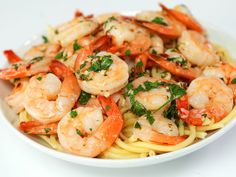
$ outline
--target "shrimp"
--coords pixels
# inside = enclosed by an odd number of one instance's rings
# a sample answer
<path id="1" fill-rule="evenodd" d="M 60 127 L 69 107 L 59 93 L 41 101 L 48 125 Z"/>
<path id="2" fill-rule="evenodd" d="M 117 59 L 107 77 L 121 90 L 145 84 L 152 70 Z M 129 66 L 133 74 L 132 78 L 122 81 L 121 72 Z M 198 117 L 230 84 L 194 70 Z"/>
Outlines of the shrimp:
<path id="1" fill-rule="evenodd" d="M 76 78 L 72 72 L 61 63 L 57 61 L 53 61 L 50 66 L 51 69 L 55 74 L 50 73 L 46 74 L 39 74 L 34 76 L 30 78 L 29 83 L 25 91 L 24 105 L 25 109 L 34 119 L 46 124 L 59 121 L 67 112 L 69 112 L 74 105 L 80 94 L 80 89 Z M 58 77 L 63 77 L 63 82 L 60 81 Z"/>
<path id="2" fill-rule="evenodd" d="M 28 84 L 28 80 L 29 79 L 25 78 L 20 80 L 15 84 L 15 86 L 11 94 L 5 98 L 6 101 L 9 106 L 17 113 L 21 112 L 24 108 L 23 101 L 21 100 L 24 100 L 24 93 L 26 88 Z"/>
<path id="3" fill-rule="evenodd" d="M 198 122 L 198 125 L 204 123 L 205 118 L 209 118 L 217 122 L 224 118 L 232 109 L 233 107 L 233 93 L 231 89 L 227 87 L 227 86 L 221 79 L 211 76 L 201 76 L 191 82 L 187 90 L 188 100 L 189 104 L 194 108 L 190 110 L 189 117 L 191 118 L 195 118 L 199 120 L 203 120 Z"/>
<path id="4" fill-rule="evenodd" d="M 22 78 L 34 75 L 35 74 L 43 72 L 47 72 L 50 70 L 49 66 L 52 60 L 57 53 L 59 51 L 61 47 L 59 45 L 55 44 L 43 44 L 41 45 L 35 46 L 26 52 L 26 53 L 21 61 L 15 62 L 8 68 L 2 69 L 0 69 L 0 79 L 8 80 L 18 78 Z"/>
<path id="5" fill-rule="evenodd" d="M 97 29 L 98 25 L 98 23 L 91 19 L 87 19 L 82 16 L 78 17 L 77 17 L 70 21 L 59 26 L 54 29 L 53 28 L 49 28 L 48 31 L 49 41 L 53 43 L 58 43 L 63 47 L 65 47 L 76 40 L 80 39 L 85 36 L 90 34 Z"/>
<path id="6" fill-rule="evenodd" d="M 17 54 L 14 54 L 16 53 L 11 50 L 4 50 L 4 52 L 3 52 L 7 59 L 10 64 L 13 64 L 18 62 L 22 60 Z"/>
<path id="7" fill-rule="evenodd" d="M 203 33 L 204 31 L 202 27 L 194 18 L 189 11 L 186 6 L 180 5 L 181 6 L 176 6 L 175 9 L 170 9 L 168 8 L 164 5 L 160 3 L 160 5 L 164 11 L 165 11 L 170 15 L 190 29 L 195 30 L 200 33 Z"/>
<path id="8" fill-rule="evenodd" d="M 159 66 L 168 71 L 174 75 L 184 78 L 189 79 L 187 80 L 192 80 L 196 78 L 201 74 L 201 70 L 198 68 L 197 67 L 193 68 L 187 65 L 189 64 L 185 61 L 185 60 L 180 54 L 173 52 L 175 53 L 171 52 L 173 53 L 169 56 L 168 54 L 160 55 L 156 55 L 150 54 L 148 55 L 152 62 L 147 64 L 152 66 L 157 64 Z M 181 66 L 182 65 L 184 66 Z"/>
<path id="9" fill-rule="evenodd" d="M 161 39 L 154 35 L 153 39 L 150 38 L 150 34 L 143 28 L 139 27 L 133 23 L 129 23 L 123 19 L 111 17 L 104 23 L 103 28 L 107 35 L 112 37 L 113 48 L 112 49 L 113 53 L 114 53 L 120 50 L 121 55 L 138 55 L 148 50 L 152 45 L 152 42 L 158 42 L 158 44 L 153 44 L 159 51 L 160 48 L 160 51 L 163 50 L 163 44 Z M 129 51 L 129 53 L 126 52 Z M 116 49 L 115 51 L 114 48 Z"/>
<path id="10" fill-rule="evenodd" d="M 200 67 L 204 67 L 208 66 L 213 65 L 219 62 L 219 56 L 217 55 L 215 50 L 210 42 L 208 42 L 206 38 L 201 34 L 195 31 L 189 30 L 187 30 L 183 32 L 181 36 L 178 40 L 178 48 L 188 61 Z"/>
<path id="11" fill-rule="evenodd" d="M 80 107 L 74 110 L 73 109 L 73 114 L 69 113 L 59 122 L 57 131 L 60 143 L 64 149 L 74 154 L 82 156 L 91 157 L 95 157 L 110 147 L 114 142 L 119 135 L 123 125 L 123 121 L 122 116 L 115 102 L 110 98 L 106 98 L 100 95 L 98 98 L 100 102 L 108 117 L 105 121 L 102 114 L 101 109 L 94 107 Z"/>
<path id="12" fill-rule="evenodd" d="M 147 120 L 145 116 L 140 117 L 137 122 L 140 126 L 140 128 L 135 128 L 134 126 L 134 136 L 135 136 L 141 140 L 144 141 L 148 142 L 152 142 L 156 143 L 161 144 L 175 145 L 185 140 L 185 137 L 179 135 L 178 129 L 175 123 L 171 120 L 163 117 L 161 113 L 160 112 L 156 112 L 158 113 L 153 114 L 153 116 L 155 120 L 153 124 L 151 125 Z"/>
<path id="13" fill-rule="evenodd" d="M 161 35 L 163 35 L 169 38 L 178 38 L 185 29 L 186 29 L 184 25 L 183 25 L 172 17 L 167 15 L 166 14 L 162 12 L 150 11 L 144 11 L 137 14 L 136 15 L 137 22 L 143 26 L 156 32 Z"/>
<path id="14" fill-rule="evenodd" d="M 154 88 L 148 91 L 144 92 L 140 92 L 136 95 L 135 96 L 135 100 L 136 100 L 142 104 L 147 110 L 156 110 L 164 105 L 169 99 L 171 95 L 167 88 L 163 87 L 158 87 L 160 88 Z M 140 77 L 138 78 L 132 82 L 134 89 L 137 88 L 142 85 L 146 82 L 156 82 L 157 80 L 157 79 L 149 77 Z M 170 104 L 168 104 L 161 109 L 163 110 Z M 129 100 L 128 101 L 129 103 Z"/>
<path id="15" fill-rule="evenodd" d="M 78 80 L 80 85 L 81 89 L 89 93 L 96 95 L 101 95 L 108 96 L 122 89 L 127 84 L 129 75 L 128 70 L 128 65 L 121 59 L 117 56 L 107 52 L 99 52 L 98 54 L 89 56 L 88 54 L 89 52 L 91 55 L 91 51 L 92 50 L 88 49 L 88 53 L 84 53 L 81 57 L 82 58 L 78 58 L 79 64 L 78 66 L 77 64 L 77 74 L 79 78 Z"/>

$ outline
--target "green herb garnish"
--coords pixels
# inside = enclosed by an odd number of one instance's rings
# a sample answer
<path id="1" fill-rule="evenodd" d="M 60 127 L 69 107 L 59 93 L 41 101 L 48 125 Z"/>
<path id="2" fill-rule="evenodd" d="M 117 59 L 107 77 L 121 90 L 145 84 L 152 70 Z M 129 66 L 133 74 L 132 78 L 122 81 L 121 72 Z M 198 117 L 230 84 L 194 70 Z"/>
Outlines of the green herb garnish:
<path id="1" fill-rule="evenodd" d="M 76 110 L 72 110 L 70 113 L 71 118 L 75 118 L 78 114 Z"/>
<path id="2" fill-rule="evenodd" d="M 105 109 L 106 111 L 110 110 L 110 106 L 108 105 L 106 105 Z"/>
<path id="3" fill-rule="evenodd" d="M 188 67 L 187 61 L 185 60 L 181 57 L 170 57 L 172 58 L 167 58 L 168 61 L 171 61 L 176 63 L 180 65 L 181 66 L 183 66 L 183 68 L 187 69 Z"/>
<path id="4" fill-rule="evenodd" d="M 46 134 L 50 132 L 52 130 L 49 128 L 44 128 L 44 130 Z"/>
<path id="5" fill-rule="evenodd" d="M 156 17 L 150 22 L 156 23 L 161 25 L 168 26 L 168 25 L 162 17 Z"/>
<path id="6" fill-rule="evenodd" d="M 178 111 L 176 104 L 176 103 L 175 99 L 173 102 L 172 100 L 170 107 L 168 109 L 163 112 L 163 116 L 170 119 L 172 118 L 177 119 L 179 118 Z"/>
<path id="7" fill-rule="evenodd" d="M 82 91 L 79 98 L 79 103 L 82 105 L 86 105 L 90 98 L 91 98 L 91 94 L 88 93 L 84 91 Z"/>
<path id="8" fill-rule="evenodd" d="M 130 50 L 126 50 L 125 53 L 126 56 L 130 56 L 131 55 L 131 51 Z"/>
<path id="9" fill-rule="evenodd" d="M 141 129 L 141 126 L 137 121 L 134 126 L 134 128 Z"/>
<path id="10" fill-rule="evenodd" d="M 80 136 L 83 137 L 84 136 L 82 132 L 78 129 L 76 129 L 76 133 Z"/>
<path id="11" fill-rule="evenodd" d="M 38 79 L 37 80 L 41 81 L 42 79 L 42 77 L 40 76 L 36 78 Z"/>
<path id="12" fill-rule="evenodd" d="M 63 56 L 63 51 L 59 52 L 55 57 L 55 59 L 59 59 L 58 60 L 62 58 Z"/>
<path id="13" fill-rule="evenodd" d="M 81 47 L 77 42 L 76 40 L 73 45 L 74 52 L 75 51 L 76 51 L 80 49 L 81 49 Z"/>
<path id="14" fill-rule="evenodd" d="M 143 66 L 143 62 L 141 61 L 140 61 L 135 65 L 138 67 L 142 67 Z"/>
<path id="15" fill-rule="evenodd" d="M 42 60 L 43 60 L 43 57 L 41 56 L 37 56 L 39 57 L 36 57 L 30 60 L 30 64 L 33 64 Z"/>
<path id="16" fill-rule="evenodd" d="M 48 43 L 48 38 L 46 36 L 42 35 L 42 40 L 43 38 L 44 43 Z"/>
<path id="17" fill-rule="evenodd" d="M 236 78 L 234 78 L 231 82 L 232 84 L 236 84 Z"/>

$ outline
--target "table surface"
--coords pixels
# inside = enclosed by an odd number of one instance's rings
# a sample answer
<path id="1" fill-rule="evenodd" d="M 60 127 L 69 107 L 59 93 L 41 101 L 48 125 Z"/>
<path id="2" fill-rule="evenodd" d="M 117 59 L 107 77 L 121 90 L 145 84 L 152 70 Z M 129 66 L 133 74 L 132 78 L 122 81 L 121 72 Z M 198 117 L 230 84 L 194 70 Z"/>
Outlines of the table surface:
<path id="1" fill-rule="evenodd" d="M 153 176 L 170 177 L 174 176 L 189 177 L 209 177 L 234 176 L 236 156 L 236 127 L 231 130 L 222 137 L 213 143 L 202 149 L 184 157 L 166 163 L 140 168 L 118 169 L 112 169 L 94 168 L 77 165 L 56 159 L 40 152 L 18 139 L 13 132 L 6 127 L 1 116 L 0 121 L 0 176 L 8 177 L 19 176 L 30 177 L 35 176 L 48 177 L 55 176 L 59 177 L 68 176 L 72 177 L 77 176 L 89 177 L 91 176 L 114 177 L 123 176 L 121 177 L 132 176 L 138 177 L 149 176 Z M 26 0 L 17 1 L 15 0 L 0 0 L 0 51 L 10 48 L 15 49 L 28 39 L 46 29 L 49 24 L 54 25 L 71 18 L 75 9 L 79 9 L 88 14 L 91 12 L 97 13 L 106 11 L 134 11 L 148 9 L 155 9 L 157 6 L 157 0 L 122 0 L 118 1 L 112 0 L 101 0 L 97 1 L 93 0 L 42 0 L 38 1 Z M 181 0 L 165 0 L 166 5 L 172 5 L 180 3 L 184 3 L 188 5 L 197 18 L 206 20 L 220 27 L 225 31 L 236 38 L 235 30 L 236 28 L 236 13 L 235 9 L 236 2 L 233 0 L 210 0 L 206 1 L 200 0 Z M 0 58 L 4 59 L 1 53 Z"/>

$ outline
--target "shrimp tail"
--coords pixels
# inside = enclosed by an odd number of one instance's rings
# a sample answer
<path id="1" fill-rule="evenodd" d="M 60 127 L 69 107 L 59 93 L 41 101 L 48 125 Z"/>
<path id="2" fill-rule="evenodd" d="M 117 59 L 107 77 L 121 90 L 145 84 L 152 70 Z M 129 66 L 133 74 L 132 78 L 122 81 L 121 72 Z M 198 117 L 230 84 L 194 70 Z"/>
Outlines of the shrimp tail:
<path id="1" fill-rule="evenodd" d="M 10 64 L 13 64 L 17 62 L 22 61 L 22 60 L 17 54 L 16 55 L 14 51 L 10 50 L 4 50 L 4 52 L 3 52 L 7 59 Z"/>
<path id="2" fill-rule="evenodd" d="M 98 96 L 98 100 L 100 101 L 102 107 L 106 113 L 108 117 L 104 122 L 99 128 L 96 132 L 95 136 L 102 141 L 104 141 L 105 142 L 107 147 L 110 147 L 115 141 L 119 135 L 120 132 L 123 126 L 123 121 L 122 116 L 120 112 L 118 107 L 112 97 L 107 98 L 103 96 Z"/>
<path id="3" fill-rule="evenodd" d="M 153 131 L 151 134 L 151 139 L 150 139 L 151 141 L 159 144 L 163 144 L 174 145 L 178 144 L 185 140 L 187 138 L 184 136 L 170 136 L 159 133 Z"/>
<path id="4" fill-rule="evenodd" d="M 20 130 L 21 130 L 27 133 L 27 134 L 36 135 L 50 135 L 57 134 L 57 127 L 58 123 L 44 124 L 43 124 L 38 121 L 29 121 L 27 122 L 21 122 L 19 126 Z"/>
<path id="5" fill-rule="evenodd" d="M 26 67 L 24 65 L 20 65 L 22 66 L 18 66 L 20 67 L 16 69 L 15 68 L 11 68 L 1 69 L 0 72 L 0 79 L 7 80 L 18 78 L 22 78 L 27 76 L 28 75 L 28 71 Z"/>
<path id="6" fill-rule="evenodd" d="M 147 66 L 148 57 L 145 53 L 143 54 L 142 54 L 135 58 L 135 76 L 137 77 L 139 73 L 141 73 L 145 72 L 146 64 Z"/>
<path id="7" fill-rule="evenodd" d="M 185 69 L 180 66 L 176 65 L 176 63 L 169 61 L 165 58 L 167 57 L 163 55 L 158 55 L 149 54 L 149 58 L 156 63 L 156 64 L 165 69 L 171 73 L 180 77 L 185 78 L 189 80 L 192 80 L 196 78 L 200 75 L 200 71 L 192 68 Z"/>
<path id="8" fill-rule="evenodd" d="M 200 33 L 203 33 L 204 31 L 201 25 L 192 17 L 179 11 L 167 8 L 164 4 L 160 3 L 161 8 L 165 11 L 170 15 L 174 17 L 177 20 L 189 28 L 194 30 Z"/>
<path id="9" fill-rule="evenodd" d="M 50 67 L 49 65 L 51 71 L 56 75 L 58 75 L 56 76 L 60 78 L 62 77 L 66 77 L 64 76 L 73 74 L 71 70 L 68 68 L 62 63 L 56 60 L 53 60 L 50 65 Z"/>

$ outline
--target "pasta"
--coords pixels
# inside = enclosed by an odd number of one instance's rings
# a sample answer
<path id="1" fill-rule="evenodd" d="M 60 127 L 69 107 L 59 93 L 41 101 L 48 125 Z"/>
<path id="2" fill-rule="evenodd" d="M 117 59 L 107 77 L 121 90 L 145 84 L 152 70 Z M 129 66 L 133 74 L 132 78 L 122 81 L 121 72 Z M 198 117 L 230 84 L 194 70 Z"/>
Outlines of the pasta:
<path id="1" fill-rule="evenodd" d="M 124 16 L 117 13 L 105 14 L 95 17 L 93 15 L 85 16 L 80 12 L 76 12 L 74 18 L 68 22 L 55 27 L 48 26 L 48 34 L 42 36 L 45 43 L 33 46 L 21 58 L 11 50 L 3 51 L 11 66 L 0 70 L 0 79 L 9 80 L 14 86 L 12 93 L 6 97 L 6 102 L 18 115 L 17 125 L 22 132 L 37 137 L 41 143 L 58 151 L 71 153 L 80 156 L 108 159 L 128 159 L 149 157 L 182 149 L 206 138 L 217 130 L 222 128 L 236 116 L 235 100 L 236 96 L 236 69 L 227 50 L 219 45 L 213 45 L 207 38 L 206 31 L 189 13 L 185 6 L 178 6 L 172 10 L 161 4 L 162 11 L 142 11 L 133 16 Z"/>

